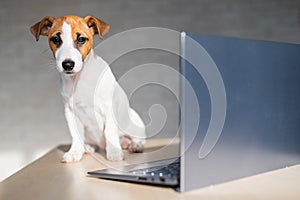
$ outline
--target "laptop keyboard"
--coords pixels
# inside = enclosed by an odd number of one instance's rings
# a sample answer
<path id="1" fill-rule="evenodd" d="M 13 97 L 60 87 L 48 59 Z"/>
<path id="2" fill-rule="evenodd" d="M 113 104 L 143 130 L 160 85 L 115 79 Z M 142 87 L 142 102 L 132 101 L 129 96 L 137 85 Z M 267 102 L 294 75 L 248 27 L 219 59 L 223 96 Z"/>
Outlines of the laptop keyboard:
<path id="1" fill-rule="evenodd" d="M 179 162 L 175 162 L 164 166 L 150 167 L 152 168 L 143 169 L 131 171 L 131 173 L 138 175 L 145 175 L 158 176 L 163 177 L 161 176 L 168 177 L 179 176 L 180 170 L 180 164 Z"/>

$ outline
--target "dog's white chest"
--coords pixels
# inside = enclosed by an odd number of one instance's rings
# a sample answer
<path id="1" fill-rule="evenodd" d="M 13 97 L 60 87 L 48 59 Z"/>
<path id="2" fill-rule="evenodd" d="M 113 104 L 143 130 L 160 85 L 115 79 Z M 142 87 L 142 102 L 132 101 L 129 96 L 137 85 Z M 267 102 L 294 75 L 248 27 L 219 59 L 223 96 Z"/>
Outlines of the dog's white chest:
<path id="1" fill-rule="evenodd" d="M 91 54 L 86 62 L 84 67 L 79 76 L 75 77 L 62 77 L 62 88 L 61 92 L 65 102 L 72 110 L 75 115 L 81 122 L 85 128 L 89 132 L 103 132 L 105 121 L 105 115 L 106 93 L 107 84 L 106 84 L 101 81 L 103 77 L 103 72 L 109 69 L 107 64 L 101 59 Z M 98 87 L 100 83 L 103 87 Z"/>
<path id="2" fill-rule="evenodd" d="M 104 122 L 103 114 L 102 114 L 101 110 L 94 107 L 94 106 L 79 99 L 74 99 L 74 112 L 81 122 L 89 132 L 103 132 Z"/>

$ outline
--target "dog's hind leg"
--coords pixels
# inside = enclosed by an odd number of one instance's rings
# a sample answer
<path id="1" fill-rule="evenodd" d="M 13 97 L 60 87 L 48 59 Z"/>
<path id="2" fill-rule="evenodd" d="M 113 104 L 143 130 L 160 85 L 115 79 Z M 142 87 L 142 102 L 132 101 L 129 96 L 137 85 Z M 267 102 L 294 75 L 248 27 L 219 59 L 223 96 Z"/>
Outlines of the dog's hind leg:
<path id="1" fill-rule="evenodd" d="M 130 152 L 134 153 L 138 153 L 143 152 L 144 144 L 145 144 L 146 134 L 145 127 L 144 123 L 140 117 L 136 112 L 136 111 L 130 108 L 129 112 L 130 116 L 130 121 L 129 128 L 125 131 L 128 133 L 126 133 L 120 138 L 120 142 L 123 149 L 127 149 Z"/>

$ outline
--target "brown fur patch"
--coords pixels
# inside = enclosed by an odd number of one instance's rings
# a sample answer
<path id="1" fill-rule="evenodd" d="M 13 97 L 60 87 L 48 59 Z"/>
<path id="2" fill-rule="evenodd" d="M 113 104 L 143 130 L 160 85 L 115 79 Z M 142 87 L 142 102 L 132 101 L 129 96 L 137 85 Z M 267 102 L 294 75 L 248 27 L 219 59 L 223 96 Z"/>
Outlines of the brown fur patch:
<path id="1" fill-rule="evenodd" d="M 35 36 L 38 42 L 40 35 L 48 36 L 49 45 L 54 55 L 57 50 L 57 46 L 50 40 L 52 37 L 58 33 L 62 33 L 62 27 L 64 22 L 71 25 L 72 33 L 72 38 L 74 43 L 74 47 L 78 49 L 82 56 L 83 61 L 89 53 L 92 47 L 93 41 L 93 36 L 98 34 L 101 39 L 109 30 L 111 28 L 108 24 L 92 16 L 87 16 L 83 18 L 76 16 L 66 16 L 58 18 L 54 18 L 49 16 L 46 16 L 39 22 L 34 25 L 30 28 L 31 33 Z M 82 45 L 77 45 L 76 41 L 79 34 L 84 37 L 89 39 Z"/>
<path id="2" fill-rule="evenodd" d="M 54 55 L 57 49 L 57 47 L 50 40 L 52 37 L 58 33 L 62 33 L 62 27 L 64 22 L 65 22 L 71 26 L 72 32 L 72 38 L 74 43 L 74 47 L 78 49 L 82 56 L 83 61 L 89 53 L 92 47 L 93 41 L 93 32 L 87 25 L 87 24 L 83 18 L 75 16 L 64 16 L 66 17 L 56 18 L 53 22 L 53 24 L 48 33 L 48 39 L 50 47 Z M 76 45 L 76 42 L 78 35 L 79 34 L 84 37 L 88 38 L 88 39 L 83 45 L 79 46 Z"/>

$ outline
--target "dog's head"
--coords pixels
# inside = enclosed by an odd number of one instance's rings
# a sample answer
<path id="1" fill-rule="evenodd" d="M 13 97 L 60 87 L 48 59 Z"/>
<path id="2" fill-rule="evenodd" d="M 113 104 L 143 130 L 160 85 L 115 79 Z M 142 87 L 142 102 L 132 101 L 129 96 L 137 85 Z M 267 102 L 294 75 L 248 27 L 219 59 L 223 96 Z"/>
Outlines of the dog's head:
<path id="1" fill-rule="evenodd" d="M 47 36 L 50 47 L 56 60 L 57 67 L 58 71 L 67 75 L 73 75 L 80 71 L 82 68 L 84 60 L 91 50 L 93 42 L 93 36 L 98 35 L 101 39 L 109 30 L 110 26 L 106 23 L 92 16 L 87 16 L 83 18 L 75 16 L 66 16 L 58 18 L 55 18 L 47 16 L 37 23 L 30 28 L 31 33 L 36 37 L 36 41 L 40 40 L 39 39 L 40 35 Z"/>

